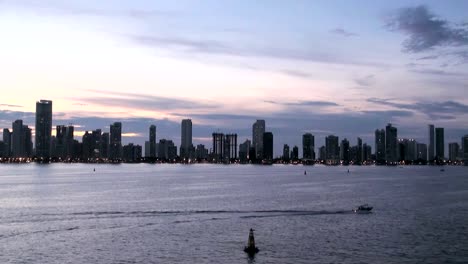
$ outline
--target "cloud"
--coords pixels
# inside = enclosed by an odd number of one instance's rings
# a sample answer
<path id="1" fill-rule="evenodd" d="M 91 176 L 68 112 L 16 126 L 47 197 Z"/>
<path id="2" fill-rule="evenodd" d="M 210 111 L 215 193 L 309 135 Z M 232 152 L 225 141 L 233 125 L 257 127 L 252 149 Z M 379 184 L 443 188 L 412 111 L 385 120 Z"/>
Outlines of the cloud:
<path id="1" fill-rule="evenodd" d="M 310 78 L 311 76 L 311 74 L 302 71 L 292 70 L 284 69 L 279 71 L 287 75 L 289 75 L 295 77 L 306 78 Z"/>
<path id="2" fill-rule="evenodd" d="M 154 17 L 167 16 L 173 15 L 173 13 L 159 10 L 130 9 L 106 9 L 82 7 L 76 4 L 75 5 L 65 1 L 60 3 L 56 2 L 36 1 L 25 0 L 21 1 L 15 0 L 4 0 L 0 1 L 0 5 L 4 5 L 6 7 L 18 7 L 31 9 L 43 13 L 48 13 L 54 15 L 90 16 L 109 17 L 123 18 L 121 17 L 136 19 L 145 19 Z"/>
<path id="3" fill-rule="evenodd" d="M 21 108 L 24 106 L 19 105 L 5 104 L 0 104 L 0 106 L 6 107 L 17 108 Z"/>
<path id="4" fill-rule="evenodd" d="M 291 102 L 280 102 L 276 101 L 266 100 L 264 102 L 272 104 L 287 106 L 307 106 L 320 107 L 335 106 L 339 106 L 339 104 L 333 102 L 325 101 L 310 101 L 310 100 Z"/>
<path id="5" fill-rule="evenodd" d="M 346 37 L 350 37 L 357 36 L 357 34 L 355 33 L 350 32 L 345 30 L 342 28 L 336 28 L 332 30 L 330 30 L 330 33 Z"/>
<path id="6" fill-rule="evenodd" d="M 344 58 L 339 57 L 333 54 L 321 53 L 316 52 L 310 49 L 290 49 L 272 46 L 266 47 L 256 47 L 236 46 L 237 43 L 228 43 L 207 39 L 191 39 L 186 37 L 153 35 L 128 35 L 126 36 L 137 43 L 151 47 L 160 48 L 167 48 L 177 52 L 183 52 L 185 56 L 192 54 L 197 55 L 201 54 L 206 55 L 221 55 L 243 57 L 260 57 L 281 60 L 290 60 L 331 64 L 382 67 L 387 67 L 388 65 L 384 63 Z M 302 72 L 300 75 L 305 76 Z"/>
<path id="7" fill-rule="evenodd" d="M 449 72 L 441 70 L 433 69 L 412 69 L 411 72 L 422 74 L 436 75 L 441 76 L 465 76 L 467 75 L 463 73 L 453 72 Z"/>
<path id="8" fill-rule="evenodd" d="M 454 119 L 455 116 L 462 114 L 468 114 L 468 105 L 454 101 L 430 102 L 403 103 L 398 103 L 388 99 L 370 98 L 366 101 L 383 106 L 388 106 L 396 108 L 416 111 L 426 115 L 430 118 L 439 120 L 442 119 Z"/>
<path id="9" fill-rule="evenodd" d="M 118 92 L 114 92 L 94 90 L 88 90 L 86 91 L 91 92 L 101 95 L 99 96 L 93 96 L 80 99 L 81 102 L 86 103 L 91 103 L 103 106 L 111 106 L 135 109 L 155 111 L 178 109 L 213 109 L 218 108 L 218 105 L 211 103 L 203 103 L 198 101 L 185 99 L 164 97 L 158 96 L 138 94 Z"/>
<path id="10" fill-rule="evenodd" d="M 374 84 L 375 82 L 375 75 L 371 75 L 373 74 L 369 75 L 359 78 L 354 79 L 355 83 L 361 86 L 370 86 Z"/>
<path id="11" fill-rule="evenodd" d="M 447 21 L 438 17 L 429 11 L 427 7 L 421 5 L 421 6 L 402 8 L 398 10 L 391 16 L 387 20 L 386 26 L 391 30 L 403 32 L 408 37 L 403 43 L 404 52 L 415 53 L 431 50 L 437 47 L 456 47 L 468 45 L 468 30 L 466 25 L 457 27 L 451 24 Z"/>

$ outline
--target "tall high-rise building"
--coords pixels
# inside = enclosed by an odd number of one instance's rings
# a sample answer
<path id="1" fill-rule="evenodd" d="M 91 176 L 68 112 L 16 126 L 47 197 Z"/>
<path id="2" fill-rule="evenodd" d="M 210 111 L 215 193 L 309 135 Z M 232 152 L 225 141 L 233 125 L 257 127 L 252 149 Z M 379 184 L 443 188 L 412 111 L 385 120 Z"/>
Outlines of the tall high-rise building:
<path id="1" fill-rule="evenodd" d="M 342 140 L 340 146 L 340 158 L 343 162 L 343 164 L 348 165 L 350 161 L 350 144 L 349 142 L 346 138 Z"/>
<path id="2" fill-rule="evenodd" d="M 77 156 L 75 152 L 76 147 L 75 149 L 74 131 L 74 127 L 71 125 L 70 125 L 66 128 L 65 139 L 65 152 L 66 158 L 74 158 Z"/>
<path id="3" fill-rule="evenodd" d="M 315 152 L 314 148 L 315 144 L 314 136 L 310 133 L 305 133 L 302 138 L 303 152 L 303 159 L 308 160 L 315 160 Z"/>
<path id="4" fill-rule="evenodd" d="M 397 128 L 392 126 L 393 125 L 389 124 L 386 127 L 385 145 L 386 155 L 386 160 L 387 164 L 396 164 L 398 160 L 397 150 L 398 146 L 397 139 Z"/>
<path id="5" fill-rule="evenodd" d="M 109 150 L 110 134 L 107 132 L 103 133 L 102 132 L 100 144 L 100 148 L 101 158 L 107 159 L 108 157 L 109 159 Z"/>
<path id="6" fill-rule="evenodd" d="M 290 149 L 289 145 L 285 144 L 284 143 L 283 150 L 283 154 L 282 159 L 285 161 L 289 161 L 290 159 Z"/>
<path id="7" fill-rule="evenodd" d="M 23 135 L 24 141 L 25 153 L 25 157 L 30 157 L 33 155 L 33 151 L 32 134 L 32 129 L 27 126 L 28 125 L 23 125 L 23 129 L 24 137 Z"/>
<path id="8" fill-rule="evenodd" d="M 338 137 L 333 135 L 329 135 L 330 136 L 327 136 L 325 142 L 326 140 L 325 148 L 326 146 L 326 159 L 328 164 L 335 164 L 339 162 L 339 139 Z"/>
<path id="9" fill-rule="evenodd" d="M 4 151 L 4 157 L 10 157 L 11 155 L 11 146 L 12 134 L 8 128 L 4 128 L 6 129 L 3 129 L 3 133 Z"/>
<path id="10" fill-rule="evenodd" d="M 428 137 L 429 141 L 427 147 L 428 145 L 428 158 L 431 162 L 432 161 L 435 159 L 435 141 L 434 130 L 434 126 L 433 124 L 429 124 L 428 126 L 429 134 L 428 132 Z"/>
<path id="11" fill-rule="evenodd" d="M 252 142 L 253 146 L 255 149 L 256 157 L 254 158 L 258 159 L 262 159 L 263 157 L 263 135 L 265 132 L 265 120 L 258 120 L 253 124 L 252 131 Z"/>
<path id="12" fill-rule="evenodd" d="M 225 135 L 224 152 L 224 156 L 223 154 L 224 159 L 229 159 L 227 160 L 233 159 L 237 159 L 237 134 L 227 134 Z"/>
<path id="13" fill-rule="evenodd" d="M 197 145 L 196 149 L 196 153 L 195 157 L 198 159 L 207 159 L 208 155 L 208 150 L 204 147 L 206 146 L 202 144 L 198 144 L 200 145 Z"/>
<path id="14" fill-rule="evenodd" d="M 449 143 L 448 148 L 449 146 L 449 160 L 452 161 L 456 161 L 458 160 L 459 152 L 460 148 L 458 143 L 454 142 L 453 143 Z"/>
<path id="15" fill-rule="evenodd" d="M 273 136 L 272 132 L 265 132 L 263 135 L 263 159 L 268 160 L 273 160 Z"/>
<path id="16" fill-rule="evenodd" d="M 384 164 L 386 160 L 385 137 L 385 130 L 381 129 L 377 129 L 375 132 L 375 150 L 376 160 L 377 164 Z"/>
<path id="17" fill-rule="evenodd" d="M 46 158 L 50 157 L 50 144 L 52 129 L 52 101 L 46 100 L 41 100 L 36 103 L 36 113 L 35 134 L 36 156 L 42 158 Z"/>
<path id="18" fill-rule="evenodd" d="M 146 157 L 155 158 L 156 156 L 156 127 L 155 125 L 151 125 L 149 129 L 149 140 L 148 156 Z M 145 152 L 146 150 L 146 144 L 145 146 Z"/>
<path id="19" fill-rule="evenodd" d="M 463 155 L 463 159 L 466 161 L 468 161 L 468 135 L 466 135 L 462 137 L 462 141 Z"/>
<path id="20" fill-rule="evenodd" d="M 212 133 L 213 145 L 212 151 L 213 157 L 214 159 L 218 160 L 218 161 L 223 159 L 224 149 L 225 140 L 224 139 L 224 134 L 222 133 Z"/>
<path id="21" fill-rule="evenodd" d="M 11 141 L 12 145 L 11 149 L 12 153 L 12 156 L 16 158 L 21 157 L 25 157 L 25 141 L 23 129 L 23 121 L 21 120 L 17 120 L 12 123 L 12 139 Z"/>
<path id="22" fill-rule="evenodd" d="M 296 146 L 294 146 L 291 152 L 290 158 L 293 160 L 298 160 L 299 156 L 299 148 Z"/>
<path id="23" fill-rule="evenodd" d="M 435 128 L 435 140 L 436 152 L 435 152 L 437 161 L 438 160 L 444 160 L 445 155 L 444 142 L 444 128 Z"/>
<path id="24" fill-rule="evenodd" d="M 239 158 L 241 162 L 245 162 L 249 160 L 249 151 L 251 147 L 251 141 L 247 139 L 248 140 L 245 140 L 243 144 L 242 142 L 239 146 Z"/>
<path id="25" fill-rule="evenodd" d="M 114 122 L 114 123 L 110 125 L 110 132 L 109 153 L 109 159 L 116 160 L 121 159 L 122 157 L 122 123 L 120 122 Z"/>
<path id="26" fill-rule="evenodd" d="M 428 157 L 427 149 L 427 145 L 422 143 L 418 143 L 417 146 L 417 159 L 423 161 L 427 161 Z"/>
<path id="27" fill-rule="evenodd" d="M 362 164 L 363 158 L 363 148 L 362 139 L 358 137 L 357 140 L 357 146 L 356 151 L 357 149 L 356 156 L 356 164 Z"/>
<path id="28" fill-rule="evenodd" d="M 191 119 L 184 119 L 183 121 L 182 119 L 181 130 L 181 136 L 180 157 L 182 158 L 191 158 L 193 155 L 192 133 L 192 123 Z"/>
<path id="29" fill-rule="evenodd" d="M 58 125 L 57 124 L 56 129 L 56 130 L 55 151 L 53 148 L 51 151 L 51 156 L 56 157 L 62 158 L 62 159 L 66 157 L 66 133 L 67 127 L 63 125 Z"/>

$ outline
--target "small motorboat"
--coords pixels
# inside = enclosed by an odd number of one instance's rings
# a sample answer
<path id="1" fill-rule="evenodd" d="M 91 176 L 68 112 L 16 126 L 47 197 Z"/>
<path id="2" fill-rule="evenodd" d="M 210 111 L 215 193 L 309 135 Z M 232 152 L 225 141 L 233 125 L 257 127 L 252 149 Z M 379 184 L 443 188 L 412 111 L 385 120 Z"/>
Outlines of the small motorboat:
<path id="1" fill-rule="evenodd" d="M 364 204 L 362 205 L 361 205 L 353 209 L 353 212 L 358 213 L 371 213 L 371 211 L 373 208 L 374 207 L 367 205 L 369 204 Z"/>
<path id="2" fill-rule="evenodd" d="M 252 232 L 255 231 L 251 228 L 249 232 L 248 244 L 247 245 L 244 249 L 244 252 L 248 253 L 249 255 L 253 255 L 259 252 L 259 250 L 255 245 L 254 233 Z"/>

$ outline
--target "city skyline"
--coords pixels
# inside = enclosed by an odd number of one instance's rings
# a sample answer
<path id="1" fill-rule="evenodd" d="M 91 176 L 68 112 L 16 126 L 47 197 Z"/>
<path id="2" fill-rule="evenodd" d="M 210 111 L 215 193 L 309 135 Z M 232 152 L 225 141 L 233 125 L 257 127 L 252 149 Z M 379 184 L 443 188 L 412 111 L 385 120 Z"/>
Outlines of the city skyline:
<path id="1" fill-rule="evenodd" d="M 410 4 L 404 1 L 375 1 L 359 8 L 345 1 L 331 4 L 326 1 L 296 1 L 292 3 L 277 1 L 229 1 L 222 3 L 208 1 L 195 5 L 190 1 L 158 3 L 139 0 L 117 5 L 111 1 L 51 1 L 7 0 L 0 2 L 0 31 L 3 40 L 0 44 L 2 97 L 0 104 L 0 127 L 10 127 L 12 120 L 21 119 L 35 132 L 35 110 L 33 100 L 45 98 L 54 102 L 53 126 L 74 124 L 76 137 L 99 128 L 107 130 L 112 122 L 122 122 L 122 145 L 132 142 L 144 146 L 150 124 L 158 125 L 158 138 L 170 138 L 178 145 L 180 141 L 180 120 L 190 118 L 194 124 L 193 145 L 210 144 L 212 131 L 237 132 L 239 143 L 251 137 L 252 120 L 263 119 L 267 121 L 267 131 L 274 133 L 274 153 L 281 156 L 283 144 L 301 146 L 303 133 L 312 133 L 315 137 L 316 154 L 328 135 L 335 134 L 354 145 L 357 136 L 370 145 L 374 140 L 374 130 L 390 123 L 399 128 L 401 138 L 412 138 L 419 142 L 428 142 L 427 134 L 420 130 L 431 123 L 444 128 L 445 142 L 458 142 L 468 126 L 468 99 L 466 95 L 468 38 L 465 11 L 468 7 L 467 1 L 452 1 L 448 4 L 437 1 L 421 1 Z"/>
<path id="2" fill-rule="evenodd" d="M 151 123 L 147 136 L 149 140 L 141 144 L 130 142 L 126 144 L 122 140 L 123 122 L 114 122 L 109 125 L 109 132 L 105 132 L 100 128 L 85 132 L 80 142 L 78 134 L 75 140 L 74 125 L 55 125 L 55 131 L 52 127 L 53 114 L 52 101 L 42 99 L 36 102 L 35 124 L 42 132 L 38 134 L 20 119 L 13 121 L 11 127 L 3 129 L 2 141 L 0 141 L 0 157 L 10 157 L 14 158 L 29 157 L 35 157 L 39 159 L 58 158 L 64 160 L 77 158 L 86 160 L 95 159 L 137 161 L 144 157 L 152 159 L 160 158 L 174 160 L 178 157 L 183 161 L 199 159 L 205 160 L 209 158 L 215 161 L 244 160 L 258 161 L 265 160 L 269 161 L 279 158 L 287 161 L 301 158 L 306 163 L 317 159 L 315 151 L 319 154 L 318 159 L 324 161 L 331 166 L 340 163 L 347 165 L 351 163 L 364 164 L 372 161 L 379 165 L 386 164 L 394 165 L 401 161 L 418 162 L 426 161 L 442 163 L 446 160 L 454 161 L 467 159 L 468 146 L 466 142 L 468 134 L 464 134 L 458 142 L 447 142 L 445 138 L 445 129 L 429 124 L 428 142 L 419 142 L 415 139 L 398 136 L 398 128 L 389 123 L 382 129 L 376 128 L 374 136 L 374 145 L 364 142 L 358 135 L 355 147 L 345 136 L 340 142 L 340 136 L 332 133 L 325 137 L 325 145 L 315 148 L 315 136 L 309 132 L 302 135 L 302 153 L 299 153 L 297 144 L 290 153 L 290 146 L 282 141 L 275 144 L 283 144 L 283 148 L 275 149 L 274 137 L 273 133 L 267 131 L 267 124 L 265 120 L 259 119 L 252 123 L 251 140 L 247 138 L 244 142 L 238 141 L 237 133 L 222 133 L 219 129 L 212 133 L 212 145 L 197 144 L 196 149 L 193 143 L 192 119 L 182 119 L 180 125 L 180 146 L 175 145 L 172 138 L 161 138 L 157 144 L 157 126 Z"/>

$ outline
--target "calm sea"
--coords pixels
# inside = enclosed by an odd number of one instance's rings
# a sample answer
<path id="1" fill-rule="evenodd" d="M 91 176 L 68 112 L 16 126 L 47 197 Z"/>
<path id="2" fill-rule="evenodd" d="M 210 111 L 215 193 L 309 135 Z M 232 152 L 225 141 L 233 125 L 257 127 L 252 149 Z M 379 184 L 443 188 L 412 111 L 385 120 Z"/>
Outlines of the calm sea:
<path id="1" fill-rule="evenodd" d="M 78 164 L 24 165 L 11 165 L 1 164 L 0 169 L 0 263 L 468 263 L 468 167 L 445 167 L 445 171 L 440 171 L 440 167 L 339 167 L 278 165 L 270 166 L 231 165 L 151 165 L 147 164 L 95 165 Z M 256 242 L 261 251 L 253 258 L 249 258 L 243 251 L 250 227 L 254 229 Z M 361 215 L 351 213 L 352 208 L 364 202 L 374 206 L 373 214 Z"/>

